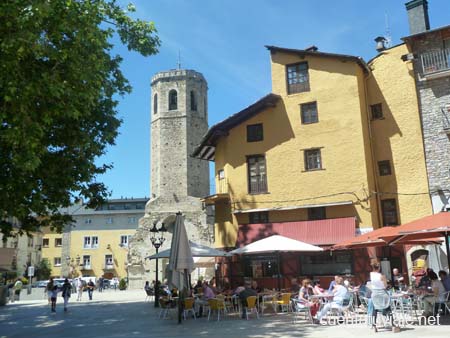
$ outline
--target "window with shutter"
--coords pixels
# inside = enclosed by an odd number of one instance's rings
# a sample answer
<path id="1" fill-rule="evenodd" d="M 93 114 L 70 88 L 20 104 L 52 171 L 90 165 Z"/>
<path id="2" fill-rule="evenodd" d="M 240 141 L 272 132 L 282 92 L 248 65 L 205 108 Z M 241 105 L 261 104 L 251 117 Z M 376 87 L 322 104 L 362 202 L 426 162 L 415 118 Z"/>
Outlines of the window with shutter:
<path id="1" fill-rule="evenodd" d="M 265 156 L 261 155 L 256 155 L 254 156 L 250 156 L 247 158 L 248 172 L 248 179 L 249 185 L 248 187 L 249 193 L 254 194 L 265 193 L 268 191 L 267 188 L 266 167 Z"/>

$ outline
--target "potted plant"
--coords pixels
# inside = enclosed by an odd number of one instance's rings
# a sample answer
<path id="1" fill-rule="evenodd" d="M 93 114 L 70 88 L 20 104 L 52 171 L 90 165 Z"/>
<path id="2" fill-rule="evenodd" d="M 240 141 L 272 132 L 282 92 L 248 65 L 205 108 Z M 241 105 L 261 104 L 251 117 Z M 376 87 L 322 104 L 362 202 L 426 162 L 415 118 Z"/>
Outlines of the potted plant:
<path id="1" fill-rule="evenodd" d="M 126 290 L 127 286 L 127 284 L 124 278 L 122 278 L 119 283 L 119 290 Z"/>

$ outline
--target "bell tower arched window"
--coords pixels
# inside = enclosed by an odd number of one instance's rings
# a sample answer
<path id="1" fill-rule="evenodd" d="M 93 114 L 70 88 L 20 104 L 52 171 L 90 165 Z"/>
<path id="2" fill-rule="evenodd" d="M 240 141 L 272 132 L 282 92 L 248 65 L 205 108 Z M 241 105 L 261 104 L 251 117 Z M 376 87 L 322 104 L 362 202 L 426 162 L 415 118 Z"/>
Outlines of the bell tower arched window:
<path id="1" fill-rule="evenodd" d="M 173 89 L 169 91 L 169 110 L 177 110 L 177 91 Z"/>
<path id="2" fill-rule="evenodd" d="M 197 111 L 197 103 L 196 96 L 194 91 L 191 91 L 190 94 L 190 101 L 191 111 Z"/>
<path id="3" fill-rule="evenodd" d="M 153 110 L 154 114 L 157 114 L 158 112 L 158 94 L 155 94 L 153 100 Z"/>

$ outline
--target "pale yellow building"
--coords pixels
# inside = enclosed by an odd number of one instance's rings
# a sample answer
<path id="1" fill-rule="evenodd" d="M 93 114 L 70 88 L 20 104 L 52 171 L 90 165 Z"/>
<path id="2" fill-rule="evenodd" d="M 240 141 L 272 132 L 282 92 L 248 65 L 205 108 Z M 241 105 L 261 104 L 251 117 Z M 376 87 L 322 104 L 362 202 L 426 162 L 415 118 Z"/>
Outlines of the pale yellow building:
<path id="1" fill-rule="evenodd" d="M 42 251 L 42 259 L 46 259 L 49 263 L 52 270 L 51 271 L 52 276 L 57 277 L 62 276 L 61 269 L 63 261 L 62 248 L 62 234 L 55 233 L 51 232 L 49 228 L 43 228 Z"/>
<path id="2" fill-rule="evenodd" d="M 95 210 L 87 208 L 82 204 L 76 204 L 63 211 L 73 216 L 75 223 L 67 227 L 61 235 L 46 230 L 43 240 L 43 258 L 47 258 L 52 268 L 52 277 L 66 276 L 70 277 L 85 276 L 112 278 L 112 277 L 127 278 L 128 264 L 127 260 L 129 239 L 136 231 L 139 219 L 144 215 L 145 204 L 148 199 L 141 198 L 137 199 L 123 199 L 111 200 Z"/>
<path id="3" fill-rule="evenodd" d="M 192 155 L 216 163 L 216 194 L 207 197 L 204 202 L 215 205 L 215 223 L 216 247 L 233 248 L 274 234 L 278 234 L 325 247 L 378 227 L 403 223 L 432 213 L 425 167 L 420 121 L 411 67 L 400 59 L 408 51 L 403 44 L 382 51 L 367 64 L 360 57 L 320 52 L 315 46 L 302 50 L 267 46 L 271 56 L 272 92 L 255 103 L 212 127 Z M 283 268 L 294 270 L 296 265 L 302 267 L 296 274 L 315 275 L 353 274 L 355 268 L 351 255 L 342 252 L 331 256 L 327 253 L 310 258 L 302 258 L 300 264 L 294 260 Z M 277 266 L 277 262 L 266 257 L 248 263 L 243 266 L 263 266 L 257 271 L 266 271 L 267 276 L 275 273 L 266 266 Z"/>
<path id="4" fill-rule="evenodd" d="M 3 241 L 3 235 L 0 233 L 0 270 L 9 271 L 15 271 L 18 276 L 28 276 L 27 271 L 27 267 L 37 265 L 41 259 L 41 251 L 42 233 L 39 231 L 33 232 L 28 235 L 24 234 L 20 235 L 19 232 L 20 224 L 17 222 L 13 222 L 14 226 L 17 230 L 13 230 L 13 236 Z"/>

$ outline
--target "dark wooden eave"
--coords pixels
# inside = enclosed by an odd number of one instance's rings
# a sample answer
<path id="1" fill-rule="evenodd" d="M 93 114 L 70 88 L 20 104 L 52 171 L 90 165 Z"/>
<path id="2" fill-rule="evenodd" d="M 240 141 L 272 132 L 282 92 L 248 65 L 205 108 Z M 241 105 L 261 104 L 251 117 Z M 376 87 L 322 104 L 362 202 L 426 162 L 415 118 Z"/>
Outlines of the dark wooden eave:
<path id="1" fill-rule="evenodd" d="M 406 42 L 407 42 L 416 38 L 425 36 L 425 35 L 433 33 L 440 31 L 450 30 L 450 25 L 445 26 L 440 27 L 430 30 L 428 30 L 418 33 L 404 37 L 403 37 L 400 39 Z"/>
<path id="2" fill-rule="evenodd" d="M 213 161 L 215 154 L 215 147 L 219 138 L 228 135 L 229 130 L 239 125 L 266 109 L 271 107 L 275 107 L 281 96 L 271 93 L 244 109 L 211 127 L 203 138 L 200 144 L 195 149 L 191 156 L 196 158 Z"/>
<path id="3" fill-rule="evenodd" d="M 304 50 L 300 49 L 293 49 L 266 45 L 265 47 L 272 53 L 280 52 L 287 53 L 295 54 L 303 57 L 306 56 L 313 56 L 338 59 L 345 61 L 350 61 L 355 62 L 362 68 L 365 73 L 369 73 L 370 70 L 367 64 L 361 57 L 357 56 L 341 54 L 321 52 L 320 53 L 314 45 Z"/>

